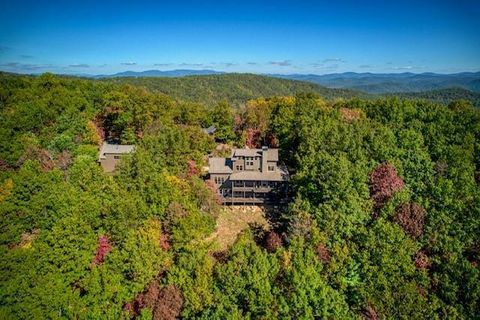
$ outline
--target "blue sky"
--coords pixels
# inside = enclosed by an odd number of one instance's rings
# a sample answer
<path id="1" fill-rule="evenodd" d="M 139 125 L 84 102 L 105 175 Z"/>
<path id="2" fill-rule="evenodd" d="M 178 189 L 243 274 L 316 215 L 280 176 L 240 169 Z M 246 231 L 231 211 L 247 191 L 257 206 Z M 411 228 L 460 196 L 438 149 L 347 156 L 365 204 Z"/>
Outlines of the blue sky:
<path id="1" fill-rule="evenodd" d="M 308 73 L 323 74 L 349 71 L 364 72 L 433 72 L 449 73 L 480 70 L 480 1 L 312 1 L 121 1 L 68 1 L 49 1 L 1 0 L 0 5 L 0 70 L 25 73 L 36 73 L 40 72 L 106 74 L 129 70 L 211 69 L 235 72 L 278 73 Z"/>

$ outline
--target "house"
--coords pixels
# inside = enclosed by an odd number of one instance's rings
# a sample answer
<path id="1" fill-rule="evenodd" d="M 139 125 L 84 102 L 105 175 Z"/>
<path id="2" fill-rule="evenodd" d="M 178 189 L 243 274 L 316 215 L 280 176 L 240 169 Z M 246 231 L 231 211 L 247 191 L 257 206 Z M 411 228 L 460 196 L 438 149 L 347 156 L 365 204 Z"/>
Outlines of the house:
<path id="1" fill-rule="evenodd" d="M 123 156 L 134 151 L 135 145 L 127 145 L 111 144 L 104 142 L 100 150 L 99 157 L 98 161 L 105 172 L 111 172 L 115 171 L 116 166 L 122 157 Z"/>
<path id="2" fill-rule="evenodd" d="M 287 184 L 289 177 L 286 167 L 279 165 L 278 149 L 269 149 L 267 146 L 260 149 L 233 149 L 230 157 L 226 158 L 214 157 L 209 158 L 208 177 L 215 185 L 221 199 L 224 204 L 250 204 L 279 203 L 285 200 L 287 189 Z"/>

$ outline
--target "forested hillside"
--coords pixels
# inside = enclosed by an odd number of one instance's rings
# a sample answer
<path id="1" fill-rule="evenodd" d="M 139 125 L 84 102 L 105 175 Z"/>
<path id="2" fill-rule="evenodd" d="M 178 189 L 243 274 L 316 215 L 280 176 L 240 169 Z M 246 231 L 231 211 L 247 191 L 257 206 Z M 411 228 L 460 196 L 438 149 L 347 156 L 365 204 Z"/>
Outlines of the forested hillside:
<path id="1" fill-rule="evenodd" d="M 324 319 L 479 319 L 480 307 L 480 112 L 468 102 L 458 101 L 446 105 L 394 98 L 372 100 L 350 99 L 330 101 L 337 93 L 323 97 L 316 92 L 299 93 L 285 81 L 285 92 L 271 90 L 265 83 L 263 94 L 277 97 L 249 100 L 244 109 L 234 109 L 226 103 L 200 103 L 219 99 L 245 99 L 250 93 L 222 83 L 223 76 L 211 77 L 222 90 L 196 102 L 183 102 L 162 93 L 145 79 L 98 81 L 53 76 L 27 77 L 2 74 L 0 78 L 0 273 L 0 319 L 165 319 L 184 318 L 217 319 Z M 266 233 L 252 225 L 226 250 L 220 250 L 216 244 L 206 240 L 215 228 L 216 218 L 221 209 L 211 186 L 203 181 L 201 169 L 216 143 L 201 131 L 201 127 L 214 124 L 218 129 L 217 138 L 230 145 L 280 145 L 282 158 L 292 173 L 290 204 L 270 220 L 272 230 Z M 118 175 L 105 175 L 96 162 L 99 144 L 106 138 L 137 145 L 135 152 L 122 161 Z M 172 88 L 170 94 L 188 91 L 188 87 Z M 203 97 L 206 91 L 198 91 L 187 98 Z"/>
<path id="2" fill-rule="evenodd" d="M 471 101 L 476 107 L 480 107 L 480 94 L 466 89 L 458 88 L 442 89 L 418 92 L 418 88 L 408 92 L 393 93 L 375 92 L 370 94 L 350 89 L 330 89 L 318 84 L 250 74 L 223 74 L 221 75 L 208 75 L 171 78 L 165 77 L 126 77 L 112 78 L 106 81 L 122 84 L 129 84 L 145 87 L 156 92 L 161 92 L 178 99 L 212 104 L 226 100 L 235 106 L 242 105 L 249 100 L 261 97 L 294 95 L 298 93 L 309 92 L 317 93 L 325 99 L 332 100 L 339 98 L 349 99 L 355 97 L 369 99 L 376 99 L 385 96 L 397 96 L 407 98 L 424 99 L 432 102 L 448 104 L 453 101 L 462 99 Z M 362 89 L 366 92 L 371 91 Z"/>
<path id="3" fill-rule="evenodd" d="M 224 100 L 226 100 L 235 105 L 243 104 L 248 100 L 262 97 L 292 95 L 304 92 L 313 92 L 318 94 L 326 99 L 341 98 L 363 97 L 368 96 L 362 92 L 346 89 L 329 89 L 312 83 L 282 79 L 252 74 L 240 74 L 231 73 L 227 74 L 196 76 L 191 76 L 172 78 L 149 77 L 139 78 L 116 78 L 105 80 L 104 81 L 123 84 L 130 84 L 138 86 L 143 86 L 155 92 L 160 92 L 179 99 L 211 104 Z"/>
<path id="4" fill-rule="evenodd" d="M 341 73 L 320 75 L 310 74 L 275 75 L 282 78 L 307 81 L 331 88 L 342 88 L 362 91 L 374 94 L 381 94 L 403 92 L 417 92 L 446 89 L 455 88 L 460 88 L 475 92 L 480 92 L 480 72 L 465 72 L 449 74 L 443 74 L 427 72 L 428 73 L 413 73 L 409 72 L 399 73 L 364 73 L 347 72 Z"/>
<path id="5" fill-rule="evenodd" d="M 471 91 L 465 89 L 459 88 L 451 88 L 449 89 L 442 89 L 420 92 L 402 92 L 394 94 L 390 94 L 389 96 L 397 96 L 405 98 L 416 99 L 423 99 L 438 103 L 448 104 L 449 103 L 456 100 L 467 100 L 472 102 L 475 107 L 480 108 L 480 93 Z"/>

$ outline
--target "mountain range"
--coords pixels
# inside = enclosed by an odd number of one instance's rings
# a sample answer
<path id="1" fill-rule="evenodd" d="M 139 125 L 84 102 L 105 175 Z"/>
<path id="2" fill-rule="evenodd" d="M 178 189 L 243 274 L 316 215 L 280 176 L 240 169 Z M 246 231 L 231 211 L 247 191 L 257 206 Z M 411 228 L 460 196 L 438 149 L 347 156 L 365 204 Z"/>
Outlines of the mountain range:
<path id="1" fill-rule="evenodd" d="M 206 75 L 221 74 L 225 72 L 205 69 L 201 70 L 179 69 L 174 70 L 163 71 L 159 70 L 149 70 L 137 72 L 135 71 L 127 71 L 113 74 L 109 75 L 91 75 L 86 77 L 91 77 L 99 79 L 104 78 L 129 77 L 180 77 L 196 75 Z"/>
<path id="2" fill-rule="evenodd" d="M 363 73 L 347 72 L 345 73 L 338 73 L 321 75 L 311 74 L 267 74 L 267 76 L 292 80 L 297 80 L 314 83 L 329 88 L 351 89 L 368 93 L 377 94 L 404 92 L 419 92 L 442 89 L 455 88 L 460 88 L 469 90 L 475 92 L 480 92 L 480 72 L 466 72 L 450 74 L 428 73 L 417 74 L 408 72 L 404 73 Z M 199 70 L 182 69 L 169 71 L 151 70 L 138 72 L 132 71 L 127 71 L 110 75 L 95 75 L 89 76 L 97 79 L 108 78 L 131 77 L 135 78 L 152 77 L 176 77 L 223 74 L 226 72 L 211 70 Z"/>
<path id="3" fill-rule="evenodd" d="M 480 72 L 466 72 L 450 74 L 426 73 L 417 74 L 413 73 L 390 73 L 386 74 L 345 72 L 347 73 L 342 73 L 321 75 L 309 74 L 298 74 L 286 75 L 276 74 L 271 76 L 311 82 L 331 88 L 345 88 L 357 90 L 369 93 L 377 94 L 403 92 L 418 92 L 441 89 L 454 88 L 461 88 L 476 92 L 480 92 Z"/>
<path id="4" fill-rule="evenodd" d="M 387 96 L 396 96 L 404 98 L 425 99 L 433 102 L 447 104 L 452 101 L 462 99 L 471 101 L 474 106 L 480 107 L 480 93 L 458 87 L 423 91 L 419 92 L 403 92 L 372 94 L 357 90 L 345 88 L 331 88 L 311 82 L 254 74 L 224 73 L 226 74 L 197 75 L 178 77 L 118 77 L 97 79 L 101 81 L 145 87 L 156 92 L 160 92 L 181 100 L 211 104 L 226 100 L 235 105 L 241 105 L 251 99 L 262 97 L 293 95 L 306 92 L 315 93 L 328 100 L 340 98 L 379 98 Z"/>

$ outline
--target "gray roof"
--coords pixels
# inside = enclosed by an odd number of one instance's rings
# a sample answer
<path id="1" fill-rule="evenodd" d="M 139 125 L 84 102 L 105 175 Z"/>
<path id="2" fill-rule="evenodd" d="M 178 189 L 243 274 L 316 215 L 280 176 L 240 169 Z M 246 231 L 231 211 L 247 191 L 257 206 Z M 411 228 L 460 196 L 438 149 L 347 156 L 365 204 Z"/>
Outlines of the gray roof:
<path id="1" fill-rule="evenodd" d="M 213 126 L 207 127 L 209 128 L 204 128 L 202 129 L 206 134 L 210 135 L 216 132 L 216 127 L 212 125 Z"/>
<path id="2" fill-rule="evenodd" d="M 236 157 L 249 157 L 262 156 L 264 151 L 268 163 L 268 161 L 278 162 L 278 149 L 233 149 L 232 151 L 231 158 L 227 158 L 213 157 L 209 158 L 209 174 L 230 174 L 230 180 L 241 180 L 282 181 L 286 181 L 289 179 L 288 172 L 284 166 L 275 166 L 276 170 L 272 172 L 270 171 L 265 172 L 257 171 L 246 171 L 248 170 L 233 173 L 232 167 L 233 169 L 232 161 L 234 161 Z"/>
<path id="3" fill-rule="evenodd" d="M 125 154 L 130 153 L 134 150 L 135 146 L 136 145 L 127 145 L 111 144 L 104 142 L 100 150 L 99 158 L 104 158 L 106 154 Z"/>
<path id="4" fill-rule="evenodd" d="M 230 180 L 241 180 L 264 181 L 288 181 L 289 177 L 287 172 L 285 168 L 278 167 L 276 171 L 272 172 L 247 171 L 236 172 L 230 175 Z"/>
<path id="5" fill-rule="evenodd" d="M 232 152 L 232 158 L 237 157 L 249 157 L 262 156 L 263 149 L 249 149 L 243 148 L 245 149 L 233 149 Z M 277 161 L 279 160 L 278 153 L 278 149 L 274 148 L 269 148 L 265 150 L 265 156 L 266 154 L 267 161 Z"/>
<path id="6" fill-rule="evenodd" d="M 225 158 L 214 157 L 210 157 L 212 158 L 209 158 L 209 173 L 214 174 L 228 174 L 232 173 L 232 170 L 230 164 L 230 160 Z"/>

